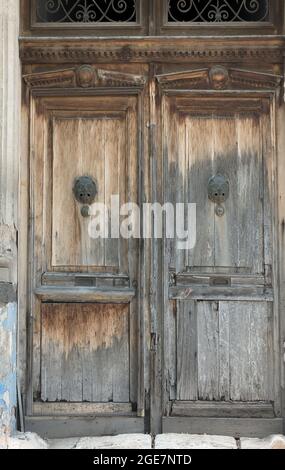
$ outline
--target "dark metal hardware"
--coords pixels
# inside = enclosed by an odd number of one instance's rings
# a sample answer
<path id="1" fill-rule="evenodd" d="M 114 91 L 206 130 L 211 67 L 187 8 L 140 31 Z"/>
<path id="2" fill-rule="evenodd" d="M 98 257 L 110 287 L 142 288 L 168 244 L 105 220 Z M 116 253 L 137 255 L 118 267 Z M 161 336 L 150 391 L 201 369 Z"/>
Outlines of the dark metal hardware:
<path id="1" fill-rule="evenodd" d="M 208 197 L 213 203 L 217 204 L 216 211 L 216 215 L 220 217 L 224 215 L 225 211 L 224 207 L 221 205 L 229 198 L 229 181 L 223 175 L 219 174 L 211 177 L 208 183 Z"/>
<path id="2" fill-rule="evenodd" d="M 85 205 L 89 205 L 93 203 L 97 194 L 97 189 L 95 181 L 90 177 L 88 176 L 84 176 L 77 178 L 74 183 L 73 192 L 76 200 L 80 203 Z"/>
<path id="3" fill-rule="evenodd" d="M 213 202 L 217 204 L 221 204 L 223 203 L 228 199 L 229 195 L 229 182 L 223 175 L 219 174 L 216 175 L 210 178 L 208 185 L 208 193 L 209 199 Z"/>
<path id="4" fill-rule="evenodd" d="M 222 287 L 226 286 L 230 287 L 231 285 L 231 278 L 223 277 L 212 277 L 209 282 L 210 286 L 214 286 L 217 287 L 221 286 Z"/>
<path id="5" fill-rule="evenodd" d="M 89 207 L 95 200 L 97 193 L 97 187 L 95 181 L 91 177 L 87 176 L 77 177 L 74 183 L 73 189 L 73 193 L 76 201 L 83 205 L 81 209 L 81 213 L 84 218 L 89 217 L 90 214 Z"/>

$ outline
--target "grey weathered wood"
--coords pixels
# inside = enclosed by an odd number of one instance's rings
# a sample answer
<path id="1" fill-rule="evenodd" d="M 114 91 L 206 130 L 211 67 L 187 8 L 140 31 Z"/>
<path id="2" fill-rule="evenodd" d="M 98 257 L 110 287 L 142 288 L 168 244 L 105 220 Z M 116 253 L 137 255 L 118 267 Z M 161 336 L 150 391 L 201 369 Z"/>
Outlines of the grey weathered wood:
<path id="1" fill-rule="evenodd" d="M 273 406 L 271 403 L 253 402 L 223 402 L 181 401 L 175 401 L 172 406 L 171 416 L 190 417 L 212 417 L 221 418 L 225 417 L 230 418 L 275 418 Z"/>
<path id="2" fill-rule="evenodd" d="M 268 339 L 272 317 L 268 315 L 272 305 L 265 303 L 243 303 L 239 305 L 233 302 L 226 304 L 222 304 L 223 311 L 228 310 L 230 326 L 230 349 L 229 353 L 230 359 L 230 398 L 235 401 L 239 400 L 243 401 L 272 400 L 271 389 L 271 384 L 269 384 L 269 371 L 273 366 L 270 357 Z"/>
<path id="3" fill-rule="evenodd" d="M 129 306 L 111 306 L 100 304 L 86 304 L 47 304 L 42 307 L 42 350 L 41 373 L 41 400 L 47 402 L 63 401 L 68 402 L 111 402 L 126 403 L 130 402 L 130 387 L 129 376 L 130 372 L 129 355 Z"/>
<path id="4" fill-rule="evenodd" d="M 35 293 L 42 301 L 49 302 L 51 301 L 56 302 L 87 302 L 89 301 L 111 303 L 129 303 L 135 295 L 135 289 L 125 288 L 94 288 L 82 287 L 75 289 L 76 288 L 52 286 L 54 287 L 42 287 L 35 289 Z"/>
<path id="5" fill-rule="evenodd" d="M 163 433 L 175 433 L 204 434 L 207 430 L 207 434 L 214 435 L 221 435 L 237 437 L 243 436 L 252 437 L 266 437 L 271 434 L 279 434 L 283 432 L 283 420 L 279 418 L 272 419 L 268 418 L 210 418 L 168 417 L 163 418 Z"/>
<path id="6" fill-rule="evenodd" d="M 187 161 L 187 176 L 189 191 L 189 198 L 187 202 L 197 203 L 197 220 L 196 224 L 197 228 L 197 238 L 195 248 L 188 252 L 188 266 L 215 266 L 214 257 L 215 256 L 214 243 L 215 222 L 214 215 L 214 205 L 209 202 L 207 192 L 208 180 L 214 173 L 213 163 L 214 151 L 213 128 L 211 119 L 204 119 L 185 115 L 184 121 L 186 136 L 188 142 Z M 201 135 L 207 135 L 207 138 L 201 138 Z"/>
<path id="7" fill-rule="evenodd" d="M 217 301 L 221 300 L 252 301 L 257 301 L 273 302 L 273 290 L 269 288 L 251 286 L 245 287 L 227 287 L 201 286 L 194 284 L 189 286 L 177 286 L 169 288 L 169 298 L 173 300 L 213 300 Z"/>
<path id="8" fill-rule="evenodd" d="M 201 301 L 196 304 L 192 301 L 182 301 L 178 303 L 177 316 L 177 389 L 176 400 L 211 400 L 251 402 L 258 401 L 262 402 L 273 400 L 270 372 L 273 366 L 270 349 L 272 339 L 271 325 L 272 321 L 271 304 L 264 302 L 211 302 Z M 190 311 L 194 311 L 194 316 L 190 315 Z"/>
<path id="9" fill-rule="evenodd" d="M 177 396 L 177 400 L 198 400 L 198 377 L 197 356 L 198 352 L 197 335 L 197 318 L 198 314 L 196 305 L 192 300 L 187 302 L 179 302 L 177 308 Z"/>
<path id="10" fill-rule="evenodd" d="M 136 417 L 120 417 L 116 416 L 106 417 L 67 417 L 25 417 L 25 427 L 26 431 L 34 432 L 40 435 L 41 437 L 50 439 L 89 436 L 94 436 L 113 435 L 133 433 L 144 433 L 144 419 Z"/>
<path id="11" fill-rule="evenodd" d="M 254 276 L 246 274 L 234 274 L 231 272 L 227 272 L 226 268 L 221 268 L 225 272 L 221 273 L 217 270 L 212 269 L 212 274 L 200 273 L 193 274 L 185 272 L 183 273 L 178 273 L 176 276 L 176 285 L 191 285 L 193 284 L 209 286 L 213 278 L 216 279 L 225 278 L 229 280 L 230 286 L 236 287 L 247 286 L 253 286 L 251 285 L 260 286 L 265 286 L 264 276 Z"/>
<path id="12" fill-rule="evenodd" d="M 84 415 L 95 416 L 99 415 L 118 414 L 126 415 L 132 413 L 132 403 L 62 403 L 57 402 L 53 403 L 45 403 L 35 402 L 33 405 L 33 412 L 34 416 L 48 416 L 50 417 L 59 415 L 64 416 L 78 415 L 76 416 Z"/>
<path id="13" fill-rule="evenodd" d="M 198 383 L 198 395 L 199 399 L 210 400 L 219 400 L 219 344 L 218 340 L 219 322 L 219 307 L 218 303 L 204 302 L 197 302 L 197 337 L 198 349 L 197 353 Z"/>
<path id="14" fill-rule="evenodd" d="M 220 302 L 219 305 L 219 328 L 218 333 L 219 355 L 219 370 L 218 374 L 219 382 L 219 400 L 226 401 L 230 400 L 230 379 L 231 381 L 230 372 L 230 350 L 231 346 L 230 341 L 230 336 L 231 332 L 230 325 L 230 320 L 227 309 L 224 309 L 224 303 Z"/>

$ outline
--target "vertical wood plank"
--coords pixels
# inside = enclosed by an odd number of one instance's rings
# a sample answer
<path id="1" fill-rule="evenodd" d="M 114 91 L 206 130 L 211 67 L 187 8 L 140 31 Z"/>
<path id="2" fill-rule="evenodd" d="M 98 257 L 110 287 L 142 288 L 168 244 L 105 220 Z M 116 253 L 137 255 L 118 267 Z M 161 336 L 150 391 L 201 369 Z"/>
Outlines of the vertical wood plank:
<path id="1" fill-rule="evenodd" d="M 111 203 L 111 196 L 119 194 L 119 179 L 121 178 L 125 179 L 125 176 L 119 173 L 120 167 L 120 162 L 122 162 L 124 158 L 125 136 L 125 128 L 124 123 L 118 120 L 105 120 L 104 124 L 105 146 L 105 203 L 109 211 L 109 215 L 108 226 L 110 231 L 110 227 L 111 221 L 110 217 Z M 118 265 L 118 249 L 119 239 L 105 239 L 105 255 L 104 266 L 117 267 Z"/>
<path id="2" fill-rule="evenodd" d="M 227 118 L 213 117 L 212 126 L 213 126 L 214 158 L 213 167 L 214 171 L 213 175 L 220 174 L 229 180 L 230 190 L 228 200 L 224 203 L 225 211 L 224 215 L 221 217 L 214 215 L 215 232 L 214 239 L 214 263 L 216 267 L 232 267 L 233 271 L 239 264 L 238 256 L 239 246 L 238 239 L 239 231 L 245 229 L 240 222 L 238 214 L 239 207 L 243 208 L 239 200 L 237 180 L 238 176 L 237 139 L 236 120 L 234 115 Z"/>
<path id="3" fill-rule="evenodd" d="M 188 198 L 186 202 L 196 203 L 197 207 L 197 220 L 196 224 L 197 230 L 196 244 L 193 250 L 189 251 L 188 256 L 188 264 L 190 268 L 214 266 L 214 261 L 215 255 L 214 248 L 214 205 L 209 201 L 207 192 L 209 178 L 214 175 L 214 135 L 212 119 L 208 118 L 190 117 L 186 117 L 187 145 Z"/>
<path id="4" fill-rule="evenodd" d="M 230 337 L 230 316 L 228 306 L 228 304 L 224 302 L 220 302 L 219 305 L 219 399 L 222 401 L 229 401 L 230 399 Z"/>
<path id="5" fill-rule="evenodd" d="M 219 366 L 218 368 L 219 360 L 219 336 L 218 338 L 219 319 L 218 304 L 215 302 L 208 302 L 205 301 L 197 303 L 197 320 L 198 350 L 198 398 L 201 400 L 219 400 Z"/>
<path id="6" fill-rule="evenodd" d="M 194 301 L 178 302 L 177 309 L 177 400 L 198 400 L 197 365 L 197 309 Z"/>

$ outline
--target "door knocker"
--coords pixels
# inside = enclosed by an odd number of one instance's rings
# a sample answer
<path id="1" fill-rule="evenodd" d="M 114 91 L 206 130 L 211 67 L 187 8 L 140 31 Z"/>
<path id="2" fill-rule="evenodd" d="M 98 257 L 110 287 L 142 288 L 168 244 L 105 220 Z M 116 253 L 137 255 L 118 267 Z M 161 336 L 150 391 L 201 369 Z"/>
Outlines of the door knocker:
<path id="1" fill-rule="evenodd" d="M 82 216 L 86 218 L 90 215 L 89 207 L 94 201 L 96 197 L 97 193 L 97 187 L 95 181 L 91 177 L 87 176 L 77 177 L 74 183 L 73 189 L 73 193 L 76 201 L 82 204 L 81 212 Z"/>
<path id="2" fill-rule="evenodd" d="M 208 185 L 208 196 L 211 201 L 216 204 L 215 212 L 217 216 L 221 217 L 225 214 L 225 209 L 223 205 L 226 200 L 228 199 L 229 195 L 229 182 L 222 174 L 218 174 L 210 178 Z"/>

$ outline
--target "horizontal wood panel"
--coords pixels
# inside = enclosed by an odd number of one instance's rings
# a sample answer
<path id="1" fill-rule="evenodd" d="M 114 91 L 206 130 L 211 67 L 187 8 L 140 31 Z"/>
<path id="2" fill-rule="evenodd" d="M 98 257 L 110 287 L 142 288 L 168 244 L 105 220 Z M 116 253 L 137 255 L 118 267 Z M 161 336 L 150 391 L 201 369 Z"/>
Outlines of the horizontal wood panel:
<path id="1" fill-rule="evenodd" d="M 274 418 L 275 416 L 272 404 L 270 403 L 257 403 L 247 402 L 243 403 L 239 402 L 235 403 L 233 402 L 229 403 L 223 402 L 202 402 L 198 401 L 192 402 L 175 401 L 172 405 L 171 417 L 172 416 L 204 417 L 217 417 L 222 418 L 222 417 L 245 418 Z"/>
<path id="2" fill-rule="evenodd" d="M 222 300 L 253 301 L 261 301 L 271 302 L 274 300 L 273 289 L 268 288 L 251 286 L 245 287 L 226 287 L 201 286 L 193 284 L 192 286 L 184 286 L 170 287 L 169 292 L 169 300 L 213 300 L 218 301 Z"/>
<path id="3" fill-rule="evenodd" d="M 94 287 L 100 286 L 101 287 L 105 286 L 112 287 L 128 287 L 130 283 L 129 276 L 121 274 L 111 273 L 106 272 L 88 273 L 75 273 L 69 272 L 63 273 L 53 272 L 51 273 L 44 273 L 42 276 L 42 284 L 50 286 L 57 286 L 61 285 L 66 286 L 74 286 L 79 285 L 78 282 L 82 282 L 82 287 L 86 281 L 86 286 L 91 285 Z"/>
<path id="4" fill-rule="evenodd" d="M 51 286 L 43 286 L 43 287 L 35 289 L 35 293 L 42 301 L 51 302 L 94 302 L 117 303 L 129 303 L 136 294 L 135 289 L 125 288 L 107 288 L 85 287 L 75 287 Z"/>
<path id="5" fill-rule="evenodd" d="M 205 418 L 173 417 L 163 417 L 162 431 L 165 433 L 179 433 L 202 434 L 206 433 L 212 435 L 221 435 L 237 437 L 255 437 L 263 438 L 273 434 L 283 434 L 283 420 L 276 418 L 272 419 L 268 418 Z"/>
<path id="6" fill-rule="evenodd" d="M 95 418 L 89 417 L 25 417 L 25 427 L 26 431 L 36 433 L 44 438 L 57 439 L 67 438 L 71 437 L 115 435 L 124 434 L 144 433 L 144 418 L 132 417 L 99 417 Z"/>
<path id="7" fill-rule="evenodd" d="M 91 415 L 95 416 L 97 415 L 120 414 L 124 414 L 124 415 L 132 413 L 132 403 L 37 403 L 37 402 L 33 404 L 33 412 L 34 416 L 54 416 L 61 415 L 65 416 L 74 415 Z"/>

